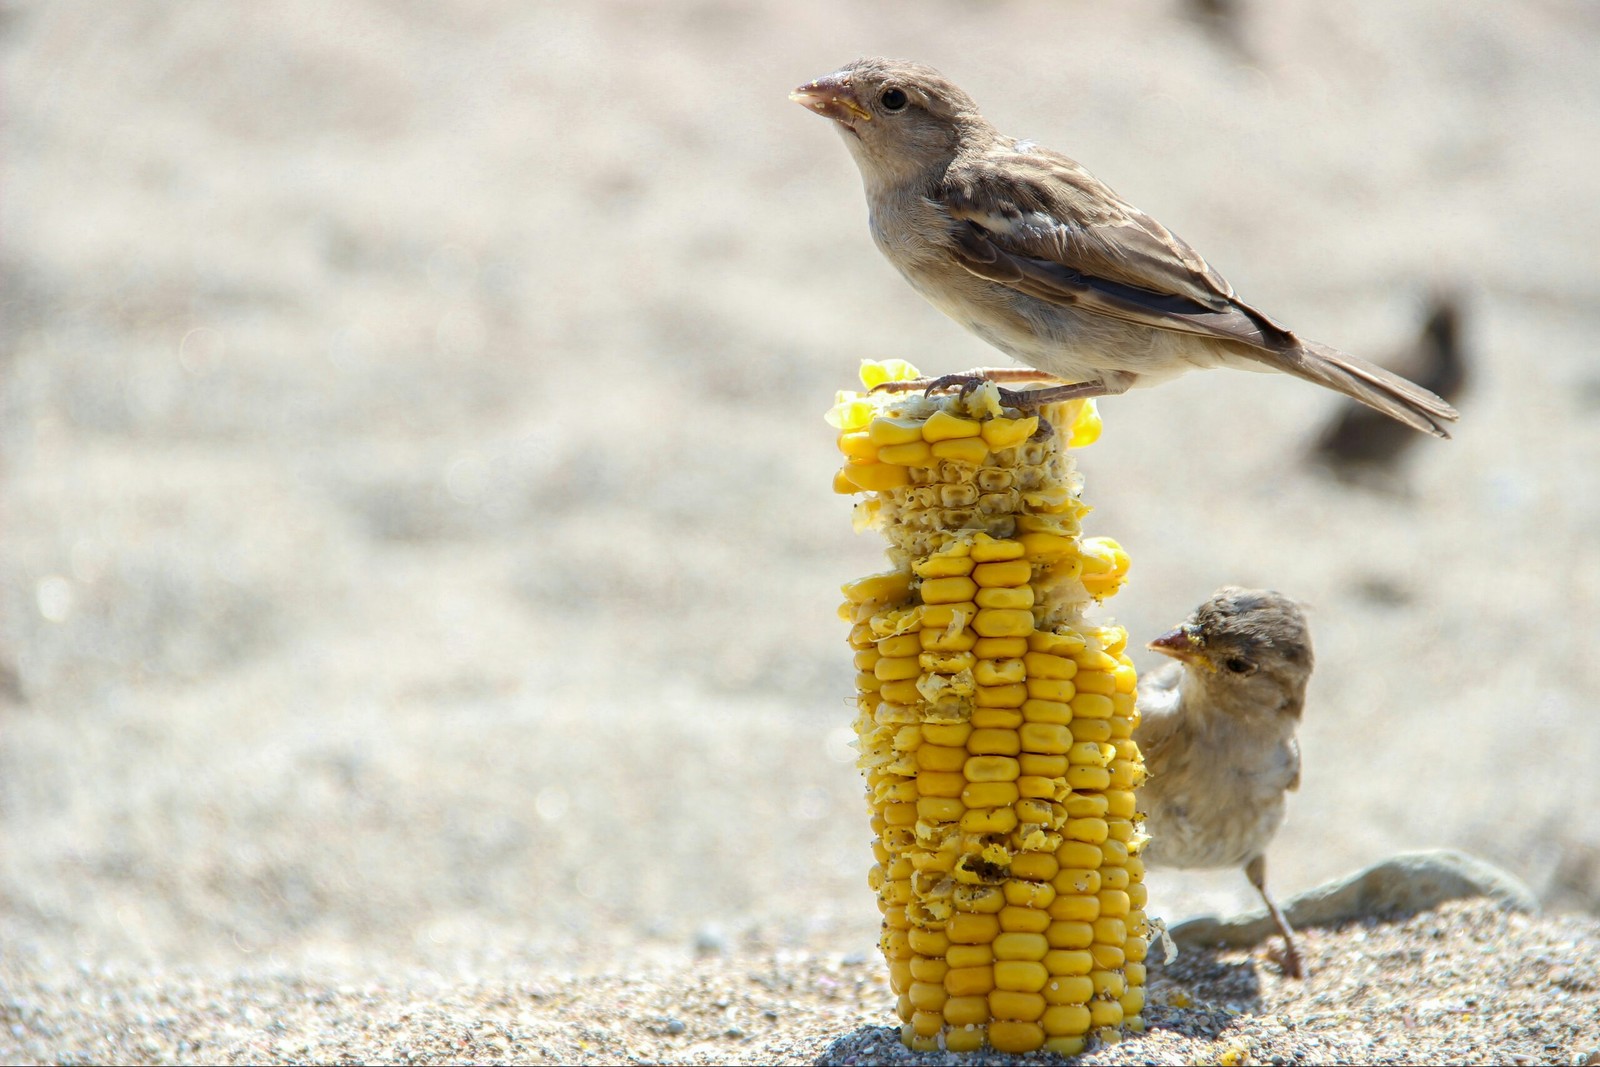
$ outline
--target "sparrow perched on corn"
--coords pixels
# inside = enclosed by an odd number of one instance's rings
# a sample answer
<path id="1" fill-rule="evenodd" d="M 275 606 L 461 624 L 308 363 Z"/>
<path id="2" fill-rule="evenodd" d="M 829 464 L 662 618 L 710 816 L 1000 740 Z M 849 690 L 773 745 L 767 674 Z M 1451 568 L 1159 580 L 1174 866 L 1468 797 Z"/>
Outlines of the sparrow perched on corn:
<path id="1" fill-rule="evenodd" d="M 905 61 L 866 58 L 796 89 L 790 98 L 834 121 L 862 173 L 877 246 L 919 293 L 978 337 L 1034 370 L 987 370 L 941 379 L 928 388 L 986 379 L 1009 383 L 1050 377 L 1068 383 L 1022 395 L 1034 402 L 1119 394 L 1132 387 L 1156 384 L 1197 366 L 1283 371 L 1344 393 L 1417 429 L 1442 437 L 1458 413 L 1439 397 L 1371 363 L 1303 339 L 1235 297 L 1231 286 L 1182 240 L 1120 197 L 1065 155 L 1002 134 L 985 120 L 969 96 L 930 67 Z"/>
<path id="2" fill-rule="evenodd" d="M 1305 974 L 1291 927 L 1266 890 L 1264 852 L 1285 818 L 1285 793 L 1299 787 L 1300 755 L 1295 736 L 1314 662 L 1309 630 L 1298 604 L 1274 591 L 1229 587 L 1220 589 L 1178 627 L 1149 643 L 1148 647 L 1178 660 L 1140 678 L 1137 701 L 1142 717 L 1134 732 L 1150 776 L 1140 794 L 1150 840 L 1144 855 L 1151 865 L 1184 868 L 1243 867 L 1285 940 L 1284 972 L 1297 979 Z"/>

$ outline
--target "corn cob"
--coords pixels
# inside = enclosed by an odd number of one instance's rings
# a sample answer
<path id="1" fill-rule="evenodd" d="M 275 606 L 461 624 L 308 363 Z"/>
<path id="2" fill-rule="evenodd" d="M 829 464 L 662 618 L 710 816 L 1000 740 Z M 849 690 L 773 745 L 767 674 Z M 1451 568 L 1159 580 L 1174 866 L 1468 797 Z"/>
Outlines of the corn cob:
<path id="1" fill-rule="evenodd" d="M 1123 1029 L 1141 1031 L 1148 926 L 1134 791 L 1144 778 L 1142 758 L 1130 735 L 1137 720 L 1134 671 L 1121 627 L 1086 623 L 1084 610 L 1115 593 L 1127 575 L 1128 555 L 1111 539 L 1081 537 L 1081 483 L 1066 449 L 1093 443 L 1101 426 L 1092 401 L 1047 405 L 1037 417 L 1001 407 L 997 390 L 986 384 L 965 398 L 842 392 L 829 415 L 846 461 L 834 482 L 839 492 L 867 494 L 856 506 L 857 528 L 878 527 L 888 539 L 891 568 L 842 587 L 857 671 L 856 730 L 875 841 L 870 881 L 882 914 L 881 940 L 906 1044 L 915 1049 L 1082 1052 L 1091 1038 L 1114 1041 Z M 865 363 L 862 384 L 917 377 L 909 364 Z"/>

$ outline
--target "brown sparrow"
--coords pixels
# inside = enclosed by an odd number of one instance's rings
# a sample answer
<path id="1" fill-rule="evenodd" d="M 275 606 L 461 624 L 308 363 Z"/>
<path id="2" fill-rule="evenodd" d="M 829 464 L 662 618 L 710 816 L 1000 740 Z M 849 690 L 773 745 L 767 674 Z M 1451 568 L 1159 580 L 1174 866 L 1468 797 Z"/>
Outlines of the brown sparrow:
<path id="1" fill-rule="evenodd" d="M 1301 757 L 1295 737 L 1314 660 L 1309 631 L 1299 605 L 1275 591 L 1222 587 L 1178 627 L 1149 643 L 1148 647 L 1178 660 L 1141 677 L 1137 694 L 1142 720 L 1133 734 L 1143 753 L 1150 778 L 1139 793 L 1150 838 L 1144 855 L 1151 865 L 1184 868 L 1243 867 L 1285 940 L 1284 972 L 1294 978 L 1305 974 L 1291 927 L 1265 888 L 1265 851 L 1285 818 L 1285 794 L 1299 786 Z"/>
<path id="2" fill-rule="evenodd" d="M 928 388 L 979 381 L 1014 382 L 1052 378 L 1068 383 L 1024 394 L 1031 403 L 1122 393 L 1131 387 L 1156 384 L 1198 366 L 1283 371 L 1339 391 L 1417 429 L 1442 437 L 1458 413 L 1434 394 L 1367 361 L 1303 339 L 1236 297 L 1231 286 L 1188 245 L 1062 154 L 1002 134 L 985 120 L 969 96 L 930 67 L 905 61 L 866 58 L 796 89 L 790 98 L 834 121 L 863 175 L 872 235 L 883 254 L 925 298 L 980 338 L 1034 370 L 988 370 L 942 379 Z"/>

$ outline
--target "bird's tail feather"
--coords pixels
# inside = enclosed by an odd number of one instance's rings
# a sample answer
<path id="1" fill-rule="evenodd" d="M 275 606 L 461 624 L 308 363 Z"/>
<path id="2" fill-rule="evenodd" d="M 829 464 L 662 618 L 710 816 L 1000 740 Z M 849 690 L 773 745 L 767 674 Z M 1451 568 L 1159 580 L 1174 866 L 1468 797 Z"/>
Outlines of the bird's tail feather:
<path id="1" fill-rule="evenodd" d="M 1440 438 L 1450 437 L 1444 424 L 1458 420 L 1458 412 L 1447 402 L 1432 392 L 1373 363 L 1315 342 L 1301 341 L 1297 349 L 1278 353 L 1281 369 L 1344 394 L 1414 428 Z"/>

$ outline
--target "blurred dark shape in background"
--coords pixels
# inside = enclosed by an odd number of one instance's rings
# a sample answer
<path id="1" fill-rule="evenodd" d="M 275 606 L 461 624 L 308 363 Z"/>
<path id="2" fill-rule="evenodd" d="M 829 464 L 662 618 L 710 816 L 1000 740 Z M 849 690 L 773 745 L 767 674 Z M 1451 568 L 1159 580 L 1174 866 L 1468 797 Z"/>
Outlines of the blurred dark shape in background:
<path id="1" fill-rule="evenodd" d="M 1402 457 L 1408 452 L 1416 435 L 1387 417 L 1352 401 L 1343 402 L 1312 448 L 1312 456 L 1343 482 L 1374 484 L 1393 478 Z M 1468 380 L 1467 357 L 1461 345 L 1462 303 L 1458 293 L 1440 288 L 1429 297 L 1426 319 L 1414 345 L 1382 364 L 1455 404 Z"/>
<path id="2" fill-rule="evenodd" d="M 1245 33 L 1248 19 L 1245 0 L 1183 0 L 1183 6 L 1188 17 L 1204 29 L 1215 43 L 1234 54 L 1235 58 L 1245 61 L 1252 60 L 1252 53 Z"/>

